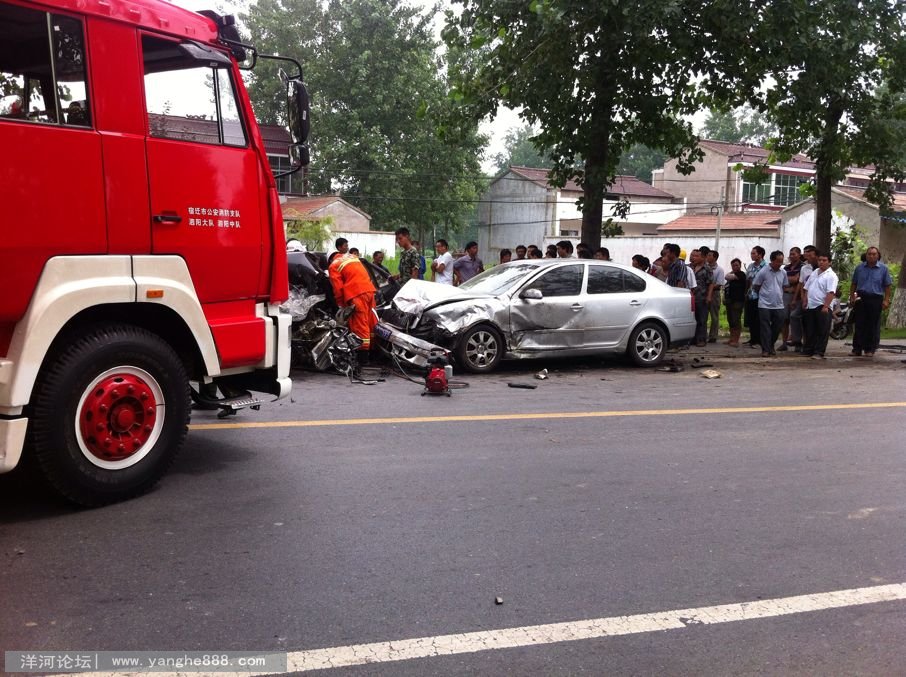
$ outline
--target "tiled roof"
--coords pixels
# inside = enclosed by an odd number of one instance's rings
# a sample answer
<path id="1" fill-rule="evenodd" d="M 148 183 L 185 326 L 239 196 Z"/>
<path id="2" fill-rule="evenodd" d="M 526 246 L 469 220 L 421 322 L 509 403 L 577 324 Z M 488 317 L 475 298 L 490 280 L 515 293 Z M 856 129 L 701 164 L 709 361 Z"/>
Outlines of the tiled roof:
<path id="1" fill-rule="evenodd" d="M 281 208 L 284 218 L 302 217 L 319 210 L 335 202 L 341 201 L 341 198 L 334 196 L 312 196 L 308 197 L 298 197 L 290 198 L 281 204 Z"/>
<path id="2" fill-rule="evenodd" d="M 777 230 L 780 223 L 780 217 L 775 213 L 759 212 L 757 213 L 732 213 L 724 214 L 721 219 L 721 231 L 738 230 Z M 717 226 L 717 214 L 699 214 L 697 215 L 685 215 L 658 227 L 658 232 L 669 231 L 715 231 Z"/>
<path id="3" fill-rule="evenodd" d="M 274 125 L 260 125 L 260 131 L 265 147 L 266 154 L 288 157 L 288 147 L 291 143 L 292 139 L 287 129 L 283 127 Z"/>
<path id="4" fill-rule="evenodd" d="M 607 190 L 607 195 L 616 195 L 622 197 L 655 197 L 665 199 L 675 199 L 673 195 L 658 189 L 634 176 L 624 175 L 615 176 L 614 182 Z M 542 187 L 549 188 L 548 179 L 549 173 L 547 169 L 516 166 L 510 166 L 510 171 Z M 569 180 L 561 192 L 583 193 L 583 189 L 573 180 Z"/>
<path id="5" fill-rule="evenodd" d="M 281 209 L 284 219 L 289 219 L 303 217 L 314 213 L 334 203 L 339 203 L 347 209 L 358 213 L 365 217 L 370 221 L 371 216 L 362 210 L 342 199 L 342 197 L 334 195 L 328 195 L 324 196 L 314 196 L 292 197 L 281 203 Z"/>
<path id="6" fill-rule="evenodd" d="M 759 162 L 764 162 L 771 153 L 768 149 L 750 144 L 736 143 L 705 139 L 701 139 L 699 145 L 704 148 L 728 156 L 728 162 L 754 163 Z M 780 163 L 774 166 L 788 167 L 792 169 L 801 169 L 814 170 L 816 164 L 804 154 L 796 154 L 788 162 Z"/>

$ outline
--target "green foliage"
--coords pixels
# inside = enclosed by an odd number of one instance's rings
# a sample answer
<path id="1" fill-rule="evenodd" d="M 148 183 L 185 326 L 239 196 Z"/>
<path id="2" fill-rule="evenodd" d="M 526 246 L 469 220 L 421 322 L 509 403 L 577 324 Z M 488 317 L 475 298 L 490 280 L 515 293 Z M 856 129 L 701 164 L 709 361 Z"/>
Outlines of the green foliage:
<path id="1" fill-rule="evenodd" d="M 553 163 L 534 143 L 536 133 L 531 126 L 526 125 L 518 128 L 511 128 L 504 137 L 505 151 L 494 156 L 494 160 L 498 172 L 504 172 L 510 165 L 540 168 L 551 168 Z"/>
<path id="2" fill-rule="evenodd" d="M 703 125 L 701 132 L 703 138 L 736 143 L 749 143 L 762 146 L 772 137 L 776 135 L 776 127 L 769 122 L 761 115 L 748 106 L 743 106 L 730 110 L 711 109 L 708 116 Z"/>
<path id="3" fill-rule="evenodd" d="M 652 170 L 662 167 L 667 157 L 662 151 L 637 143 L 626 149 L 620 158 L 616 174 L 633 176 L 647 183 L 652 184 Z"/>
<path id="4" fill-rule="evenodd" d="M 293 56 L 301 61 L 312 99 L 311 165 L 308 171 L 310 190 L 317 195 L 340 191 L 345 199 L 371 215 L 374 229 L 391 230 L 402 225 L 427 231 L 437 226 L 454 232 L 464 228 L 472 216 L 475 202 L 485 185 L 479 166 L 484 141 L 474 124 L 443 140 L 436 133 L 439 117 L 450 104 L 446 98 L 446 64 L 438 58 L 429 18 L 402 0 L 259 0 L 242 19 L 260 51 Z M 277 123 L 283 120 L 283 96 L 273 65 L 260 61 L 249 87 L 258 118 Z"/>
<path id="5" fill-rule="evenodd" d="M 894 126 L 878 123 L 891 114 L 891 98 L 906 88 L 906 20 L 900 4 L 886 0 L 862 0 L 853 3 L 834 0 L 775 0 L 763 3 L 736 3 L 733 19 L 716 34 L 718 42 L 712 59 L 706 64 L 706 84 L 726 105 L 747 101 L 758 111 L 767 115 L 777 128 L 771 146 L 776 159 L 785 160 L 802 151 L 816 161 L 816 245 L 823 250 L 830 246 L 831 210 L 830 192 L 834 183 L 843 179 L 846 167 L 875 165 L 877 183 L 902 172 L 906 155 L 892 156 Z M 740 49 L 740 45 L 755 45 L 759 48 Z M 904 139 L 902 128 L 895 136 Z M 869 196 L 877 200 L 879 190 Z"/>
<path id="6" fill-rule="evenodd" d="M 681 171 L 692 172 L 692 164 L 701 158 L 690 124 L 681 117 L 699 108 L 696 74 L 706 51 L 697 38 L 701 15 L 713 4 L 702 0 L 612 0 L 595 4 L 577 0 L 532 0 L 528 3 L 509 0 L 458 0 L 463 9 L 458 15 L 448 11 L 444 38 L 449 48 L 459 58 L 450 95 L 461 120 L 477 120 L 494 113 L 499 102 L 522 111 L 525 121 L 541 128 L 534 141 L 552 158 L 552 182 L 561 186 L 574 177 L 584 188 L 582 239 L 594 247 L 600 240 L 604 192 L 616 173 L 622 153 L 637 143 L 664 149 L 669 156 L 678 158 Z"/>
<path id="7" fill-rule="evenodd" d="M 286 226 L 287 239 L 296 238 L 310 251 L 320 251 L 329 240 L 331 236 L 332 217 L 324 218 L 305 218 L 287 221 Z"/>
<path id="8" fill-rule="evenodd" d="M 831 253 L 832 267 L 841 280 L 852 278 L 852 273 L 860 262 L 860 258 L 867 248 L 864 238 L 866 231 L 855 223 L 849 229 L 835 228 L 830 249 Z"/>

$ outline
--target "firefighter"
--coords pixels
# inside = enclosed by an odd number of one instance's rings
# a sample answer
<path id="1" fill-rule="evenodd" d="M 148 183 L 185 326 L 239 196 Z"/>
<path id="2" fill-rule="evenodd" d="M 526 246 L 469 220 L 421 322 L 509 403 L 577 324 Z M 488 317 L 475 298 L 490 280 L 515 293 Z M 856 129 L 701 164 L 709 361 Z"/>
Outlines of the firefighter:
<path id="1" fill-rule="evenodd" d="M 327 270 L 337 306 L 351 306 L 355 309 L 348 322 L 349 330 L 362 340 L 363 344 L 360 348 L 360 357 L 363 363 L 368 361 L 372 332 L 378 321 L 373 311 L 375 307 L 375 288 L 365 267 L 357 257 L 348 253 L 335 255 Z"/>

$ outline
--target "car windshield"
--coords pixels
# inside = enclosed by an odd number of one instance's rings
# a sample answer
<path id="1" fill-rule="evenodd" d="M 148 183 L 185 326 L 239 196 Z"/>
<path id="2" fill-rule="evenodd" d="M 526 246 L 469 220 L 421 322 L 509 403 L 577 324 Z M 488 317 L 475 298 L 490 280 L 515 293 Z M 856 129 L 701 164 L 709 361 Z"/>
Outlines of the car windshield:
<path id="1" fill-rule="evenodd" d="M 498 295 L 505 292 L 513 286 L 521 282 L 524 277 L 531 272 L 538 270 L 538 265 L 534 263 L 512 263 L 496 266 L 474 277 L 462 284 L 459 288 L 472 292 L 493 295 Z"/>

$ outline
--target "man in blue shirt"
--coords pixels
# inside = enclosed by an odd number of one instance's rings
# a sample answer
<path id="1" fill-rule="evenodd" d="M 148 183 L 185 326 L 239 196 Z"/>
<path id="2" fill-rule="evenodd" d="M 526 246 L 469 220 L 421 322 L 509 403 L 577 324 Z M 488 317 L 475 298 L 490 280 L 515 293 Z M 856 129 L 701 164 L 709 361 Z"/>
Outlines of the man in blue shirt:
<path id="1" fill-rule="evenodd" d="M 872 357 L 880 344 L 880 323 L 882 311 L 888 308 L 892 289 L 892 279 L 887 267 L 880 262 L 880 253 L 877 247 L 869 247 L 865 256 L 865 262 L 859 265 L 853 274 L 850 298 L 850 304 L 854 303 L 855 327 L 852 355 L 859 356 L 863 354 L 867 357 Z"/>
<path id="2" fill-rule="evenodd" d="M 761 344 L 763 357 L 776 356 L 775 344 L 782 329 L 785 316 L 784 291 L 789 289 L 787 274 L 782 268 L 784 257 L 783 251 L 777 250 L 772 252 L 770 256 L 770 264 L 761 268 L 754 277 L 751 288 L 758 296 L 757 305 L 759 313 L 760 327 L 759 335 Z"/>

